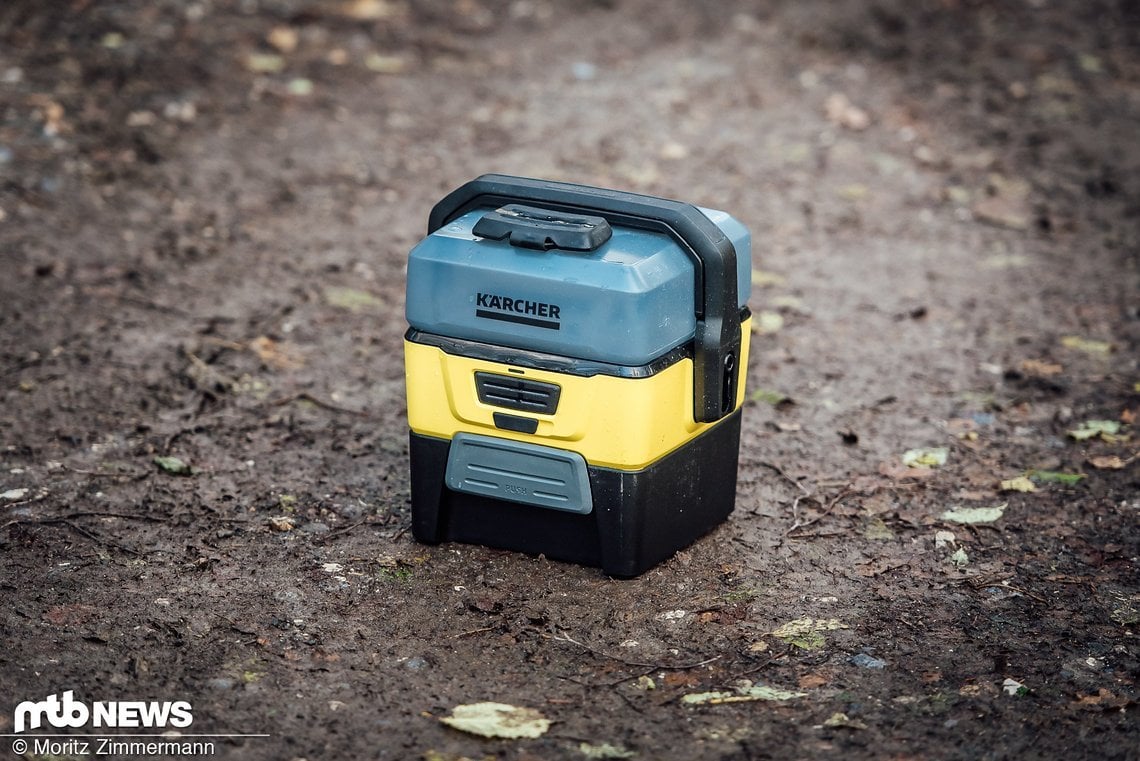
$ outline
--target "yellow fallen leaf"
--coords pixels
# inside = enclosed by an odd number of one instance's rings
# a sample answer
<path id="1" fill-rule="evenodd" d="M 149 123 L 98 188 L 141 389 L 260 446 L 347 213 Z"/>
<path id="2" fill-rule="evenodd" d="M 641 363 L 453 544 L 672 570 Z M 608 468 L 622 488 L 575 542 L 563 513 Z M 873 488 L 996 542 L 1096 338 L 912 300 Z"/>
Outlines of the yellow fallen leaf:
<path id="1" fill-rule="evenodd" d="M 454 708 L 451 716 L 439 718 L 441 722 L 456 729 L 483 737 L 512 739 L 540 737 L 549 729 L 551 722 L 536 710 L 494 702 L 483 702 L 473 704 L 459 705 Z"/>
<path id="2" fill-rule="evenodd" d="M 380 298 L 366 291 L 345 287 L 330 286 L 325 289 L 324 294 L 325 301 L 331 306 L 357 313 L 377 310 L 385 304 Z"/>
<path id="3" fill-rule="evenodd" d="M 1080 442 L 1098 437 L 1110 443 L 1115 442 L 1122 426 L 1119 422 L 1112 420 L 1093 419 L 1082 422 L 1078 427 L 1067 432 L 1068 436 Z"/>
<path id="4" fill-rule="evenodd" d="M 315 89 L 312 80 L 305 78 L 294 78 L 289 81 L 286 87 L 288 93 L 295 96 L 304 97 L 311 95 Z"/>
<path id="5" fill-rule="evenodd" d="M 1001 518 L 1008 503 L 991 507 L 973 508 L 958 508 L 943 512 L 940 519 L 951 522 L 965 524 L 990 523 Z"/>
<path id="6" fill-rule="evenodd" d="M 849 628 L 846 624 L 837 619 L 822 619 L 802 618 L 787 622 L 771 632 L 773 636 L 783 639 L 794 637 L 813 632 L 830 631 Z"/>
<path id="7" fill-rule="evenodd" d="M 745 684 L 737 687 L 735 691 L 721 691 L 687 694 L 681 698 L 681 702 L 687 705 L 715 705 L 739 702 L 768 701 L 783 701 L 804 696 L 808 693 L 785 690 L 762 685 L 753 686 Z"/>
<path id="8" fill-rule="evenodd" d="M 760 270 L 755 268 L 751 270 L 751 281 L 754 286 L 761 287 L 782 286 L 786 281 L 785 277 L 779 274 Z"/>
<path id="9" fill-rule="evenodd" d="M 949 453 L 948 448 L 942 447 L 935 448 L 915 449 L 909 450 L 903 454 L 902 459 L 904 465 L 911 468 L 928 468 L 939 467 L 945 464 Z"/>
<path id="10" fill-rule="evenodd" d="M 246 65 L 249 70 L 256 73 L 277 73 L 283 70 L 286 65 L 285 59 L 280 55 L 268 53 L 254 53 L 247 56 Z"/>
<path id="11" fill-rule="evenodd" d="M 1014 491 L 1027 493 L 1036 491 L 1036 486 L 1027 476 L 1019 476 L 1012 479 L 1002 481 L 1000 486 L 1002 491 Z"/>
<path id="12" fill-rule="evenodd" d="M 1095 340 L 1091 340 L 1076 336 L 1064 336 L 1061 340 L 1062 346 L 1089 354 L 1103 356 L 1113 352 L 1113 345 L 1108 342 Z"/>
<path id="13" fill-rule="evenodd" d="M 365 59 L 365 67 L 372 71 L 383 74 L 398 74 L 404 72 L 407 67 L 407 62 L 404 57 L 396 55 L 383 55 L 376 53 L 372 53 Z"/>
<path id="14" fill-rule="evenodd" d="M 856 183 L 843 186 L 838 189 L 837 193 L 841 199 L 851 201 L 859 201 L 867 198 L 870 194 L 870 189 L 865 185 Z"/>
<path id="15" fill-rule="evenodd" d="M 1021 254 L 996 254 L 981 261 L 981 266 L 986 269 L 992 269 L 997 270 L 1018 268 L 1026 266 L 1031 262 L 1030 258 Z"/>
<path id="16" fill-rule="evenodd" d="M 599 745 L 595 745 L 585 742 L 581 742 L 578 748 L 579 752 L 586 758 L 591 759 L 624 759 L 636 757 L 636 753 L 620 746 L 615 746 L 609 743 L 603 743 Z"/>
<path id="17" fill-rule="evenodd" d="M 823 726 L 831 728 L 842 728 L 858 730 L 862 730 L 867 729 L 867 725 L 860 721 L 851 719 L 844 713 L 836 712 L 824 722 Z"/>
<path id="18" fill-rule="evenodd" d="M 752 326 L 752 331 L 759 335 L 769 335 L 777 332 L 784 326 L 784 319 L 778 312 L 762 310 L 755 315 Z"/>
<path id="19" fill-rule="evenodd" d="M 796 296 L 790 295 L 780 295 L 770 299 L 769 303 L 774 307 L 781 310 L 785 310 L 805 315 L 810 314 L 810 309 L 802 299 Z"/>

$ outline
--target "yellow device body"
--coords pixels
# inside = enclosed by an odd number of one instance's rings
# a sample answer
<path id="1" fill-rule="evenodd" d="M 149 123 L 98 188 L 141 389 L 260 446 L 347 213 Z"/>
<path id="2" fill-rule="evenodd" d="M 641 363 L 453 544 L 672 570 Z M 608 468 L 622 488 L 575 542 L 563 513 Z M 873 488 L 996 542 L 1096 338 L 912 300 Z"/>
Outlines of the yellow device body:
<path id="1" fill-rule="evenodd" d="M 486 360 L 446 353 L 438 347 L 404 340 L 409 424 L 415 434 L 448 440 L 458 433 L 481 434 L 575 451 L 591 465 L 627 471 L 641 470 L 719 423 L 695 423 L 693 412 L 693 361 L 687 357 L 648 377 L 625 378 L 601 374 L 586 377 L 553 371 L 508 365 Z M 479 400 L 474 377 L 477 371 L 559 385 L 562 392 L 554 415 L 519 413 Z M 496 427 L 494 413 L 508 411 L 538 420 L 533 435 Z M 750 316 L 741 323 L 740 374 L 734 411 L 743 404 L 751 322 Z"/>

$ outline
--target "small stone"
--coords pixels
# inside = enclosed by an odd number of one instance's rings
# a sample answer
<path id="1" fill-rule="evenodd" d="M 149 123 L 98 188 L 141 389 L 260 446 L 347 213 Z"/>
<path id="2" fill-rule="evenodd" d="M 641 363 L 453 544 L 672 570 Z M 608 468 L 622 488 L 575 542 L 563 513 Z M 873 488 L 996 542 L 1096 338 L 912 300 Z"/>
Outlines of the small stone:
<path id="1" fill-rule="evenodd" d="M 246 60 L 246 66 L 251 72 L 268 74 L 281 72 L 285 67 L 286 63 L 284 58 L 277 54 L 259 53 L 249 54 Z"/>
<path id="2" fill-rule="evenodd" d="M 870 126 L 871 120 L 867 112 L 853 104 L 845 94 L 839 93 L 833 93 L 827 100 L 825 104 L 825 114 L 827 119 L 838 126 L 855 131 L 861 131 L 866 129 Z"/>
<path id="3" fill-rule="evenodd" d="M 311 95 L 314 90 L 314 84 L 310 79 L 304 78 L 293 78 L 287 85 L 287 89 L 289 94 L 300 97 L 305 97 Z"/>
<path id="4" fill-rule="evenodd" d="M 371 71 L 382 74 L 399 74 L 405 71 L 407 67 L 407 63 L 405 57 L 394 55 L 384 55 L 376 53 L 372 53 L 365 59 L 365 67 Z"/>
<path id="5" fill-rule="evenodd" d="M 682 144 L 675 141 L 668 141 L 662 148 L 660 154 L 663 159 L 670 160 L 679 160 L 687 158 L 689 154 L 688 148 Z"/>
<path id="6" fill-rule="evenodd" d="M 146 127 L 154 125 L 157 121 L 157 117 L 153 112 L 146 110 L 132 111 L 127 117 L 126 124 L 129 127 Z"/>
<path id="7" fill-rule="evenodd" d="M 1030 209 L 1023 201 L 996 196 L 984 199 L 976 203 L 972 210 L 975 217 L 980 221 L 996 226 L 1021 231 L 1028 229 L 1030 222 Z"/>
<path id="8" fill-rule="evenodd" d="M 851 657 L 849 660 L 852 664 L 863 668 L 874 669 L 882 669 L 886 666 L 886 662 L 882 660 L 869 655 L 865 653 L 860 653 Z"/>
<path id="9" fill-rule="evenodd" d="M 597 67 L 593 64 L 588 62 L 580 61 L 571 65 L 571 73 L 576 80 L 583 81 L 591 81 L 595 79 L 597 75 Z"/>
<path id="10" fill-rule="evenodd" d="M 280 52 L 285 54 L 292 53 L 297 47 L 299 40 L 298 32 L 292 27 L 281 25 L 273 28 L 266 36 L 266 41 Z"/>

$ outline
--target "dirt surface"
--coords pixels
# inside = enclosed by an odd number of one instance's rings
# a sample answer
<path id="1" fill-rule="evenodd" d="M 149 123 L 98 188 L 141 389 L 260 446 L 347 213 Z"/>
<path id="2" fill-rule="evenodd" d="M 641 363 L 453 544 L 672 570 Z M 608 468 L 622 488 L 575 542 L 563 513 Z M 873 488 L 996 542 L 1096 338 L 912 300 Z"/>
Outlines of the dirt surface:
<path id="1" fill-rule="evenodd" d="M 253 735 L 214 738 L 212 758 L 375 759 L 1138 758 L 1140 414 L 1140 19 L 1133 3 L 976 0 L 766 3 L 387 1 L 224 0 L 129 2 L 9 0 L 0 7 L 0 343 L 0 731 L 13 734 L 15 704 L 70 690 L 82 701 L 183 700 L 193 705 L 191 733 Z M 615 582 L 596 570 L 472 546 L 420 546 L 411 537 L 401 337 L 405 261 L 439 196 L 487 170 L 659 193 L 730 211 L 754 231 L 754 337 L 735 512 L 727 524 L 639 579 Z M 554 723 L 539 739 L 486 740 L 440 723 L 457 705 L 486 700 L 535 709 Z M 945 464 L 908 468 L 905 452 L 945 447 Z M 684 696 L 711 692 L 772 699 L 692 704 Z M 955 522 L 955 509 L 1000 507 L 975 524 Z M 73 749 L 31 747 L 26 757 L 87 757 Z"/>

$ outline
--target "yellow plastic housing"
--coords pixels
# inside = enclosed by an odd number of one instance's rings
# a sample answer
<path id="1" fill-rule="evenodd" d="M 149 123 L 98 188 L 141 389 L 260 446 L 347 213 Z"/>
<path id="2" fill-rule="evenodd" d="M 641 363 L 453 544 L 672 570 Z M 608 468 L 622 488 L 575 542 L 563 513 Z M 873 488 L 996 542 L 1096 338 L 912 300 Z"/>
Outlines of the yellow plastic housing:
<path id="1" fill-rule="evenodd" d="M 592 465 L 629 471 L 640 470 L 718 423 L 696 423 L 693 417 L 693 360 L 684 359 L 646 378 L 622 378 L 606 375 L 584 377 L 544 370 L 514 366 L 446 353 L 437 347 L 404 340 L 409 425 L 416 434 L 448 439 L 460 432 L 476 433 L 577 451 Z M 560 385 L 561 395 L 555 415 L 524 413 L 480 402 L 476 393 L 475 372 L 488 372 Z M 496 411 L 538 420 L 534 435 L 497 428 L 492 417 Z M 735 408 L 743 404 L 751 322 L 750 318 L 742 323 L 740 371 Z"/>

